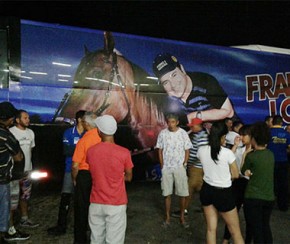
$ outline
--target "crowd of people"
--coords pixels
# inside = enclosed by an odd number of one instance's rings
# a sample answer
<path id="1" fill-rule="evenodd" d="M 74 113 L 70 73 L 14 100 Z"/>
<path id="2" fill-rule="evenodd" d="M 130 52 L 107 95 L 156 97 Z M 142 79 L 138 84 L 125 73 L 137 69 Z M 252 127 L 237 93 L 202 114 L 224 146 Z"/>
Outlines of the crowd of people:
<path id="1" fill-rule="evenodd" d="M 133 164 L 129 150 L 116 144 L 114 140 L 114 135 L 117 129 L 117 123 L 113 116 L 105 115 L 97 117 L 94 113 L 81 110 L 75 114 L 76 125 L 66 130 L 63 135 L 63 148 L 66 166 L 61 194 L 57 224 L 47 230 L 48 234 L 58 236 L 66 233 L 67 217 L 71 203 L 72 195 L 74 195 L 74 243 L 124 243 L 127 220 L 126 210 L 128 200 L 125 185 L 125 181 L 131 181 Z M 9 102 L 0 102 L 0 109 L 0 234 L 0 243 L 29 240 L 30 234 L 20 232 L 14 225 L 14 211 L 19 207 L 21 215 L 20 226 L 30 228 L 34 228 L 39 225 L 28 218 L 28 201 L 31 195 L 32 185 L 30 174 L 32 170 L 32 150 L 35 146 L 34 132 L 28 128 L 30 122 L 28 113 L 24 110 L 18 110 Z M 91 238 L 86 234 L 89 229 L 91 233 Z"/>
<path id="2" fill-rule="evenodd" d="M 170 228 L 171 217 L 178 217 L 182 228 L 191 228 L 186 220 L 192 200 L 196 201 L 198 197 L 205 217 L 207 227 L 206 236 L 207 243 L 216 243 L 216 235 L 219 215 L 223 218 L 225 225 L 223 244 L 229 243 L 231 239 L 236 243 L 273 243 L 270 222 L 271 213 L 276 202 L 279 211 L 288 211 L 288 152 L 290 148 L 290 134 L 283 125 L 283 119 L 279 115 L 267 116 L 263 122 L 257 122 L 250 125 L 229 118 L 212 122 L 210 131 L 201 118 L 192 118 L 187 125 L 190 130 L 188 132 L 179 125 L 179 116 L 169 112 L 166 116 L 167 127 L 159 133 L 156 144 L 162 174 L 161 189 L 164 200 L 165 217 L 162 228 Z M 126 210 L 128 201 L 125 185 L 125 181 L 131 181 L 133 164 L 129 150 L 116 144 L 113 138 L 117 128 L 116 120 L 110 115 L 97 116 L 91 112 L 80 110 L 75 113 L 76 125 L 64 131 L 63 138 L 63 147 L 66 165 L 60 200 L 57 224 L 46 231 L 51 235 L 62 235 L 66 233 L 67 217 L 72 198 L 74 199 L 74 243 L 124 243 L 127 223 Z M 32 185 L 29 175 L 32 170 L 32 150 L 35 146 L 34 133 L 29 127 L 29 114 L 24 110 L 18 110 L 9 102 L 1 102 L 0 107 L 0 158 L 1 162 L 0 189 L 1 198 L 0 213 L 1 241 L 18 241 L 30 239 L 30 235 L 19 231 L 14 227 L 14 211 L 19 208 L 21 213 L 20 226 L 34 228 L 40 225 L 32 221 L 28 214 L 28 201 L 31 195 Z M 180 197 L 180 207 L 179 211 L 171 211 L 171 197 L 173 193 Z M 238 211 L 243 207 L 246 223 L 244 238 L 241 232 Z M 90 230 L 90 238 L 87 237 L 88 230 Z"/>
<path id="3" fill-rule="evenodd" d="M 188 138 L 179 138 L 179 144 L 175 143 L 182 128 L 175 127 L 179 123 L 178 118 L 167 115 L 168 127 L 161 132 L 158 138 L 157 144 L 162 172 L 162 193 L 165 198 L 165 221 L 162 226 L 167 228 L 170 224 L 169 211 L 173 185 L 175 185 L 175 194 L 182 198 L 186 198 L 185 202 L 189 203 L 193 192 L 199 192 L 200 200 L 204 213 L 207 225 L 207 231 L 206 235 L 207 243 L 216 243 L 216 237 L 218 214 L 222 216 L 226 225 L 223 238 L 223 244 L 230 243 L 231 237 L 235 243 L 273 243 L 273 239 L 270 224 L 270 218 L 276 200 L 277 206 L 280 211 L 288 211 L 288 155 L 290 147 L 290 135 L 286 128 L 282 127 L 283 121 L 281 116 L 267 116 L 263 122 L 257 122 L 250 125 L 245 125 L 240 121 L 232 121 L 232 119 L 214 121 L 208 134 L 202 126 L 202 120 L 195 118 L 188 125 L 190 129 Z M 188 214 L 187 209 L 190 205 L 180 202 L 180 211 L 170 213 L 174 217 L 180 217 L 180 224 L 186 228 L 190 227 L 183 218 Z M 242 235 L 239 223 L 238 211 L 243 207 L 246 223 L 244 239 Z M 179 172 L 184 168 L 187 172 L 188 184 L 187 189 L 179 190 L 184 173 Z M 188 149 L 186 142 L 189 137 L 193 145 Z M 176 161 L 176 153 L 180 154 Z M 175 152 L 173 153 L 171 148 L 175 148 Z M 179 145 L 179 151 L 175 146 Z M 189 190 L 185 196 L 185 190 Z M 170 191 L 166 191 L 169 187 Z"/>
<path id="4" fill-rule="evenodd" d="M 172 213 L 172 217 L 180 217 L 180 221 L 183 226 L 188 227 L 182 217 L 187 214 L 188 204 L 191 200 L 194 192 L 200 192 L 200 199 L 207 222 L 207 243 L 216 243 L 217 213 L 221 215 L 226 223 L 223 243 L 229 243 L 231 236 L 235 243 L 243 243 L 244 241 L 241 235 L 237 212 L 243 205 L 246 222 L 246 243 L 273 243 L 269 222 L 275 198 L 280 211 L 288 211 L 288 154 L 290 150 L 290 141 L 289 126 L 282 128 L 283 120 L 281 116 L 266 116 L 262 123 L 257 122 L 250 125 L 244 125 L 235 113 L 230 100 L 214 76 L 199 72 L 186 72 L 183 66 L 176 57 L 168 53 L 159 53 L 153 61 L 153 71 L 174 105 L 169 106 L 171 110 L 178 113 L 183 121 L 187 121 L 191 130 L 189 135 L 192 143 L 187 161 L 187 152 L 185 155 L 185 159 L 174 165 L 166 163 L 162 158 L 167 157 L 169 162 L 173 157 L 172 152 L 165 148 L 172 148 L 173 141 L 169 140 L 162 144 L 157 144 L 162 171 L 162 179 L 161 184 L 164 189 L 163 175 L 170 167 L 171 181 L 166 184 L 180 184 L 177 173 L 183 165 L 187 165 L 188 187 L 189 191 L 184 204 L 180 203 L 180 210 Z M 171 191 L 166 193 L 162 190 L 165 200 L 166 218 L 164 228 L 170 225 L 168 214 Z M 180 129 L 173 129 L 169 125 L 166 129 L 172 134 Z M 176 191 L 175 192 L 182 200 L 185 196 Z M 193 129 L 193 125 L 203 124 L 199 128 Z M 180 158 L 184 158 L 183 153 L 180 149 Z M 185 153 L 189 149 L 184 147 Z M 162 130 L 161 135 L 165 134 Z"/>

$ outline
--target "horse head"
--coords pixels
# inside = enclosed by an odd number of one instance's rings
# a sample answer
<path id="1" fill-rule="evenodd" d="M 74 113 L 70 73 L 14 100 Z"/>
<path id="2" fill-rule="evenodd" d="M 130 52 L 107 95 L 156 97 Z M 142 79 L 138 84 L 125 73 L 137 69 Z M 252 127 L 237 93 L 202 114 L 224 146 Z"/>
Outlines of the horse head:
<path id="1" fill-rule="evenodd" d="M 74 75 L 74 84 L 71 94 L 65 97 L 58 111 L 58 117 L 73 118 L 77 110 L 94 111 L 97 115 L 108 114 L 113 115 L 118 123 L 125 121 L 131 128 L 143 147 L 151 147 L 155 145 L 156 138 L 159 132 L 165 125 L 163 113 L 159 111 L 157 102 L 148 95 L 149 91 L 142 94 L 135 88 L 135 84 L 149 82 L 146 78 L 149 75 L 143 69 L 129 61 L 116 50 L 113 36 L 109 33 L 105 31 L 104 40 L 104 48 L 96 51 L 90 51 L 85 47 L 85 54 L 80 63 Z M 155 92 L 154 95 L 159 94 Z"/>
<path id="2" fill-rule="evenodd" d="M 117 122 L 124 120 L 130 111 L 129 104 L 135 91 L 134 80 L 134 76 L 131 64 L 117 51 L 114 48 L 114 39 L 110 32 L 105 32 L 104 37 L 104 48 L 96 51 L 89 51 L 85 46 L 85 54 L 80 63 L 74 75 L 74 83 L 71 95 L 69 97 L 63 106 L 60 112 L 62 115 L 74 117 L 74 111 L 81 109 L 95 112 L 99 115 L 104 114 L 110 114 L 116 118 Z"/>

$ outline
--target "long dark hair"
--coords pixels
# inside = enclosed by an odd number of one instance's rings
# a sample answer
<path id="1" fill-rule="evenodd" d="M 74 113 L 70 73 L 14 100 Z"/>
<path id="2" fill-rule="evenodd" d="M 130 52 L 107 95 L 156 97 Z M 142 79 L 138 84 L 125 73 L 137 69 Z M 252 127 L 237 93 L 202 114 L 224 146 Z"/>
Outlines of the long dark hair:
<path id="1" fill-rule="evenodd" d="M 228 129 L 224 121 L 224 120 L 220 121 L 217 121 L 213 123 L 210 131 L 209 138 L 209 144 L 211 148 L 211 158 L 216 162 L 217 159 L 218 161 L 218 155 L 221 149 L 221 138 L 228 133 Z"/>

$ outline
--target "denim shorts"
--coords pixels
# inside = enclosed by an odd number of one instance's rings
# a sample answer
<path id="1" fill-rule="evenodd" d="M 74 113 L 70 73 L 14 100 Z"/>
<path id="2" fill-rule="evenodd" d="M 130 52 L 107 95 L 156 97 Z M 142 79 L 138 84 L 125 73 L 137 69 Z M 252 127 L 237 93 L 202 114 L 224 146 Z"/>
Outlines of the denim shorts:
<path id="1" fill-rule="evenodd" d="M 0 232 L 7 232 L 9 224 L 10 210 L 10 185 L 9 183 L 7 184 L 0 184 Z"/>

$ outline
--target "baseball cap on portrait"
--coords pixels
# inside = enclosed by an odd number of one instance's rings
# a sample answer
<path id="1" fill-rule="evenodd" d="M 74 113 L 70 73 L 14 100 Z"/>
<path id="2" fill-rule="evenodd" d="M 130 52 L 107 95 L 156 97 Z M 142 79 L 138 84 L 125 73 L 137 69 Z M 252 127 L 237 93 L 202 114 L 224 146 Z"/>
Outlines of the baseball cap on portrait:
<path id="1" fill-rule="evenodd" d="M 114 135 L 117 129 L 117 123 L 114 117 L 110 115 L 102 115 L 104 116 L 97 117 L 95 121 L 96 124 L 99 130 L 103 133 L 107 135 Z"/>
<path id="2" fill-rule="evenodd" d="M 180 65 L 176 57 L 168 53 L 161 53 L 156 56 L 153 62 L 152 68 L 154 73 L 157 78 L 160 78 L 167 73 L 173 70 L 177 67 L 180 67 Z"/>
<path id="3" fill-rule="evenodd" d="M 13 118 L 16 114 L 18 110 L 9 102 L 7 101 L 5 101 L 0 103 L 0 119 L 5 119 L 3 120 Z"/>

